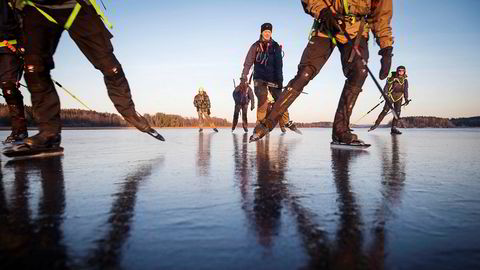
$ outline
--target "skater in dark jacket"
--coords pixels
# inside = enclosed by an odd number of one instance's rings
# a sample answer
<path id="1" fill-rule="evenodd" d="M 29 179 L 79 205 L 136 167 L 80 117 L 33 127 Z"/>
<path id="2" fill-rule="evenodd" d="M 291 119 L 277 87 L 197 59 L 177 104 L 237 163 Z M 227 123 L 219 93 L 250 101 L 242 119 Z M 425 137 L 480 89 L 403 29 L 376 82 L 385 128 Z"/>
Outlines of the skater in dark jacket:
<path id="1" fill-rule="evenodd" d="M 265 23 L 261 25 L 261 32 L 260 39 L 251 45 L 244 62 L 244 66 L 240 80 L 243 88 L 248 87 L 247 78 L 252 65 L 254 66 L 253 74 L 254 86 L 254 92 L 258 99 L 257 116 L 257 124 L 263 121 L 267 115 L 268 105 L 268 98 L 269 91 L 276 101 L 280 95 L 283 87 L 283 71 L 282 48 L 278 43 L 271 38 L 273 28 L 271 23 Z M 289 120 L 289 116 L 288 111 L 284 111 L 280 120 L 284 125 L 293 131 L 299 132 L 295 124 Z"/>
<path id="2" fill-rule="evenodd" d="M 23 96 L 19 90 L 19 81 L 22 75 L 23 67 L 21 41 L 21 34 L 20 21 L 14 12 L 7 0 L 0 0 L 0 87 L 8 107 L 11 120 L 11 127 L 12 131 L 10 135 L 5 139 L 4 143 L 20 142 L 24 139 L 28 137 L 26 120 L 24 110 Z"/>
<path id="3" fill-rule="evenodd" d="M 233 96 L 235 103 L 234 113 L 233 117 L 232 126 L 232 133 L 237 126 L 240 110 L 242 114 L 243 125 L 244 132 L 248 132 L 248 121 L 247 116 L 249 103 L 251 102 L 251 110 L 255 109 L 255 102 L 252 89 L 248 85 L 246 89 L 240 85 L 235 88 L 233 92 Z"/>
<path id="4" fill-rule="evenodd" d="M 407 77 L 406 70 L 404 66 L 400 66 L 396 68 L 396 72 L 393 72 L 392 76 L 388 78 L 387 82 L 384 88 L 384 91 L 394 106 L 394 108 L 398 116 L 400 116 L 403 98 L 405 101 L 404 105 L 408 105 L 410 101 L 408 97 L 408 82 Z M 383 119 L 388 113 L 390 109 L 386 103 L 385 106 L 372 127 L 370 127 L 369 132 L 375 129 L 379 126 Z M 392 121 L 391 134 L 402 134 L 396 127 L 399 121 L 394 117 Z"/>
<path id="5" fill-rule="evenodd" d="M 113 37 L 104 24 L 111 26 L 94 0 L 53 0 L 49 1 L 41 0 L 34 0 L 28 1 L 16 0 L 16 7 L 23 10 L 23 26 L 25 49 L 25 78 L 30 92 L 35 119 L 40 131 L 35 135 L 24 140 L 30 148 L 46 148 L 58 146 L 61 141 L 60 101 L 49 72 L 54 68 L 53 56 L 62 35 L 65 29 L 72 39 L 94 67 L 102 72 L 109 97 L 117 110 L 124 118 L 128 122 L 141 131 L 150 134 L 160 140 L 164 139 L 150 127 L 145 118 L 136 112 L 129 85 L 121 65 L 113 53 L 113 46 L 110 40 Z"/>

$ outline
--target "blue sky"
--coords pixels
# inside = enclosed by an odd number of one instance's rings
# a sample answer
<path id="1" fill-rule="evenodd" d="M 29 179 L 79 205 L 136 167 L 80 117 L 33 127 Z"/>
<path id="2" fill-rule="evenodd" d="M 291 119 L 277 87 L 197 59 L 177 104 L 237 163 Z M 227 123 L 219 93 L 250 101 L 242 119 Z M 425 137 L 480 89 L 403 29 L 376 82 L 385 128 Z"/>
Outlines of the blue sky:
<path id="1" fill-rule="evenodd" d="M 198 1 L 118 1 L 104 0 L 107 7 L 106 15 L 113 24 L 115 54 L 122 64 L 130 84 L 137 110 L 142 113 L 164 112 L 186 116 L 197 116 L 192 102 L 199 86 L 205 87 L 211 99 L 213 115 L 231 120 L 233 109 L 232 91 L 234 78 L 238 80 L 248 48 L 258 38 L 260 25 L 265 22 L 270 22 L 274 25 L 273 38 L 285 47 L 284 72 L 285 84 L 294 76 L 312 23 L 312 18 L 304 13 L 299 0 L 227 1 L 208 0 Z M 394 12 L 392 24 L 395 41 L 392 69 L 399 65 L 405 65 L 409 76 L 411 104 L 403 110 L 403 116 L 422 115 L 446 117 L 462 117 L 480 115 L 479 100 L 480 56 L 478 50 L 480 39 L 476 12 L 480 9 L 480 2 L 468 0 L 394 0 Z M 101 73 L 94 69 L 65 32 L 55 55 L 56 67 L 52 72 L 52 77 L 61 83 L 96 111 L 116 112 L 106 93 Z M 338 50 L 336 50 L 321 72 L 304 90 L 310 94 L 301 96 L 290 108 L 292 119 L 300 122 L 323 121 L 332 121 L 345 78 L 342 73 Z M 372 80 L 368 77 L 353 113 L 351 121 L 355 121 L 379 101 L 379 94 Z M 369 43 L 370 53 L 369 67 L 378 75 L 379 65 L 378 47 L 371 38 Z M 58 89 L 63 108 L 81 108 L 80 104 Z M 380 107 L 359 123 L 363 124 L 373 122 L 380 111 Z M 249 112 L 249 118 L 251 122 L 256 118 L 254 112 Z M 31 99 L 24 90 L 27 105 Z"/>

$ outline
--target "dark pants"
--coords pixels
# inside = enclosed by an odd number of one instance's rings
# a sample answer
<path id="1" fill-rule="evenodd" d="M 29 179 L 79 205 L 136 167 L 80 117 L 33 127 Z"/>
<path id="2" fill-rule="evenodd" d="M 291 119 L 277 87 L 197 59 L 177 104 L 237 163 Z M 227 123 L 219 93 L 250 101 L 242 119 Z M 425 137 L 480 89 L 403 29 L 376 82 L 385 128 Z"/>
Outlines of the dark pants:
<path id="1" fill-rule="evenodd" d="M 395 111 L 400 118 L 401 111 L 401 107 L 403 98 L 402 97 L 403 93 L 393 93 L 392 95 L 394 99 L 394 100 L 389 99 L 393 104 Z M 376 126 L 380 125 L 380 124 L 384 118 L 388 113 L 390 110 L 390 106 L 389 108 L 387 104 L 385 104 L 375 123 Z M 398 120 L 394 117 L 392 121 L 392 128 L 396 127 L 398 123 Z"/>
<path id="2" fill-rule="evenodd" d="M 45 131 L 57 133 L 61 132 L 60 107 L 60 101 L 49 73 L 54 67 L 53 57 L 63 31 L 63 26 L 73 9 L 55 9 L 41 8 L 56 20 L 60 24 L 55 24 L 49 21 L 33 7 L 27 6 L 24 9 L 24 26 L 26 55 L 25 60 L 25 78 L 31 94 L 34 115 L 39 127 L 40 132 Z M 131 97 L 130 90 L 127 80 L 120 64 L 113 53 L 113 47 L 110 40 L 112 36 L 92 7 L 82 8 L 68 32 L 74 42 L 95 68 L 103 73 L 108 94 L 118 112 L 124 117 L 135 115 L 135 108 Z"/>
<path id="3" fill-rule="evenodd" d="M 261 80 L 255 80 L 254 85 L 254 92 L 257 98 L 257 124 L 261 122 L 266 118 L 269 106 L 268 101 L 268 93 L 270 92 L 275 101 L 279 98 L 282 92 L 282 89 L 268 86 L 267 83 Z M 281 115 L 283 116 L 279 119 L 281 127 L 289 121 L 289 114 L 287 110 Z"/>
<path id="4" fill-rule="evenodd" d="M 248 128 L 248 122 L 247 118 L 248 108 L 248 103 L 244 105 L 238 104 L 235 105 L 235 106 L 233 118 L 232 129 L 235 129 L 237 125 L 240 111 L 240 109 L 242 113 L 243 127 L 244 128 Z"/>
<path id="5" fill-rule="evenodd" d="M 293 102 L 301 93 L 303 89 L 320 71 L 328 60 L 335 47 L 330 39 L 316 36 L 311 38 L 304 51 L 300 62 L 296 76 L 288 83 L 286 91 L 283 92 L 280 98 L 280 102 L 276 102 L 268 119 L 267 124 L 271 125 L 275 124 L 281 116 Z M 352 45 L 338 43 L 338 48 L 340 52 L 343 73 L 346 78 L 345 84 L 341 94 L 335 115 L 333 126 L 333 135 L 334 139 L 342 140 L 343 135 L 350 133 L 348 125 L 351 114 L 355 103 L 367 76 L 367 71 L 359 56 L 355 55 L 352 62 L 348 62 L 352 49 Z M 368 46 L 366 39 L 362 38 L 360 42 L 359 49 L 366 61 L 369 57 Z"/>
<path id="6" fill-rule="evenodd" d="M 21 133 L 27 131 L 27 123 L 25 118 L 24 109 L 23 97 L 18 88 L 17 81 L 21 78 L 22 68 L 22 64 L 20 59 L 12 53 L 0 53 L 0 85 L 4 97 L 8 107 L 11 119 L 12 131 L 17 133 Z"/>

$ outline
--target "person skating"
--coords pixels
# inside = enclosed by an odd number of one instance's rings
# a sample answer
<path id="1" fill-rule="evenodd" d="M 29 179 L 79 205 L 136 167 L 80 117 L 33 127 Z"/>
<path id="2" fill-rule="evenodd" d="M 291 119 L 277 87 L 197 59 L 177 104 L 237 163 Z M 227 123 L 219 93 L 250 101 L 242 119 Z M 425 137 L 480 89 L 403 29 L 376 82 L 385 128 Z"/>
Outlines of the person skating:
<path id="1" fill-rule="evenodd" d="M 283 86 L 283 69 L 282 48 L 277 42 L 272 39 L 272 34 L 273 26 L 269 23 L 265 23 L 261 25 L 261 32 L 259 40 L 252 44 L 248 52 L 244 62 L 241 78 L 241 86 L 245 88 L 248 87 L 247 78 L 252 65 L 254 66 L 253 74 L 254 86 L 254 92 L 258 99 L 257 112 L 257 124 L 262 122 L 266 118 L 268 107 L 268 93 L 270 92 L 275 100 L 280 96 Z M 293 122 L 289 120 L 289 115 L 287 110 L 282 115 L 281 121 L 283 125 L 296 132 L 301 133 Z"/>
<path id="2" fill-rule="evenodd" d="M 235 88 L 233 92 L 233 96 L 235 103 L 235 105 L 232 126 L 232 133 L 237 126 L 240 110 L 242 114 L 243 125 L 244 132 L 248 132 L 248 121 L 247 116 L 249 103 L 251 102 L 251 110 L 255 109 L 255 102 L 252 89 L 248 86 L 245 88 L 240 85 Z"/>
<path id="3" fill-rule="evenodd" d="M 197 110 L 198 115 L 199 119 L 199 132 L 203 132 L 204 121 L 205 121 L 212 127 L 215 132 L 219 132 L 212 120 L 210 116 L 211 112 L 210 113 L 210 108 L 211 106 L 209 97 L 203 87 L 199 87 L 198 94 L 194 97 L 194 101 L 193 103 Z"/>
<path id="4" fill-rule="evenodd" d="M 141 131 L 149 134 L 160 140 L 165 140 L 162 136 L 152 129 L 145 118 L 136 112 L 129 85 L 121 65 L 113 53 L 114 48 L 111 42 L 112 35 L 105 27 L 104 23 L 111 26 L 94 0 L 82 0 L 30 1 L 16 0 L 16 7 L 23 10 L 23 30 L 25 41 L 25 78 L 30 92 L 34 114 L 39 130 L 37 134 L 24 140 L 25 144 L 31 148 L 48 148 L 60 145 L 61 137 L 60 101 L 49 72 L 54 68 L 53 57 L 63 31 L 67 30 L 72 39 L 94 67 L 102 72 L 109 97 L 117 110 L 124 118 L 128 122 Z"/>
<path id="5" fill-rule="evenodd" d="M 406 69 L 404 66 L 397 66 L 396 72 L 392 72 L 392 76 L 387 79 L 387 82 L 384 88 L 384 91 L 387 95 L 394 106 L 394 109 L 399 117 L 401 113 L 402 102 L 405 98 L 405 105 L 408 105 L 410 101 L 408 97 L 408 82 L 407 78 Z M 390 109 L 386 104 L 374 124 L 368 131 L 371 131 L 377 128 L 388 113 Z M 398 120 L 394 117 L 392 121 L 391 134 L 403 134 L 396 128 Z"/>
<path id="6" fill-rule="evenodd" d="M 380 48 L 381 62 L 380 79 L 385 79 L 388 75 L 391 63 L 393 39 L 390 24 L 392 13 L 392 0 L 379 1 L 373 0 L 360 1 L 356 0 L 301 0 L 304 11 L 315 19 L 311 37 L 304 51 L 298 67 L 297 75 L 291 80 L 265 120 L 258 123 L 250 140 L 255 141 L 266 135 L 276 124 L 281 116 L 300 94 L 305 86 L 318 74 L 337 45 L 340 52 L 343 72 L 346 78 L 334 118 L 332 134 L 333 142 L 349 144 L 354 143 L 361 143 L 356 134 L 351 133 L 349 126 L 349 120 L 356 101 L 367 76 L 367 70 L 362 60 L 368 61 L 368 34 L 371 29 Z M 362 56 L 357 55 L 356 50 L 352 50 L 354 45 L 361 52 Z"/>
<path id="7" fill-rule="evenodd" d="M 21 46 L 21 32 L 20 21 L 9 4 L 7 0 L 0 0 L 0 87 L 8 107 L 11 120 L 11 134 L 2 142 L 5 144 L 19 142 L 28 137 L 27 126 L 27 122 L 25 117 L 23 97 L 19 89 L 19 81 L 22 75 L 23 69 L 23 63 L 21 54 L 23 53 Z"/>

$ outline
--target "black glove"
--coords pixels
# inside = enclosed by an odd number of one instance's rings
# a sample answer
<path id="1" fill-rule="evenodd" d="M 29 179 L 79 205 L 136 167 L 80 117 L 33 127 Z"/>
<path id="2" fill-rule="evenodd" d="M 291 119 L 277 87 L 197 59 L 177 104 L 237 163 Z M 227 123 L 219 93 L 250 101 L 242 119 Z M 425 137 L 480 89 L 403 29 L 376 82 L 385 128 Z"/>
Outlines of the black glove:
<path id="1" fill-rule="evenodd" d="M 328 34 L 330 33 L 334 37 L 337 33 L 341 32 L 341 29 L 337 22 L 333 13 L 329 7 L 327 7 L 320 11 L 318 19 L 322 20 L 321 21 L 320 28 L 319 30 L 324 33 Z"/>
<path id="2" fill-rule="evenodd" d="M 382 56 L 381 61 L 380 59 L 381 64 L 381 68 L 379 73 L 379 77 L 382 81 L 383 80 L 388 76 L 391 66 L 391 64 L 393 53 L 392 55 L 393 47 L 391 46 L 387 47 L 386 47 L 380 50 L 378 54 Z"/>

